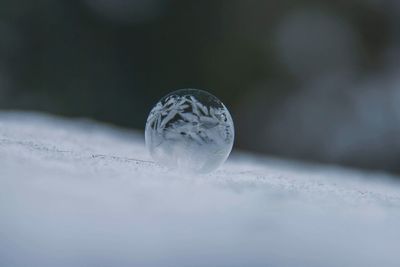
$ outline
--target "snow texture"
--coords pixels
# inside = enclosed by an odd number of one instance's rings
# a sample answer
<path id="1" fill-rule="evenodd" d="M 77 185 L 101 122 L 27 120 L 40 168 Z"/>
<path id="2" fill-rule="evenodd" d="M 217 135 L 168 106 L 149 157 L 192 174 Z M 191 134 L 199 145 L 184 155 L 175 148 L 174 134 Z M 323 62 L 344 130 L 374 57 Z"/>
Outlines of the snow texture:
<path id="1" fill-rule="evenodd" d="M 33 113 L 1 112 L 0 117 L 0 266 L 114 266 L 348 266 L 400 266 L 400 186 L 395 177 L 384 173 L 351 170 L 333 166 L 315 166 L 239 153 L 234 154 L 217 172 L 201 176 L 171 172 L 153 163 L 145 150 L 142 134 L 83 120 L 71 120 Z"/>

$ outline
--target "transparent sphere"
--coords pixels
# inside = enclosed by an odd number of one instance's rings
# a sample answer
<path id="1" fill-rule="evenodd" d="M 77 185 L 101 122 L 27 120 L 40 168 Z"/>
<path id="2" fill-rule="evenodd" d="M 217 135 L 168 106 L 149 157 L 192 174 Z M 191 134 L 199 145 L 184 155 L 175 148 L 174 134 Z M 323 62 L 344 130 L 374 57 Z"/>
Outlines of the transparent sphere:
<path id="1" fill-rule="evenodd" d="M 159 163 L 169 168 L 176 169 L 198 173 L 205 173 L 210 172 L 218 168 L 227 158 L 231 152 L 234 140 L 234 128 L 231 116 L 225 105 L 214 96 L 207 92 L 195 89 L 182 89 L 171 93 L 162 98 L 151 111 L 148 117 L 145 130 L 145 139 L 147 148 L 154 159 Z"/>

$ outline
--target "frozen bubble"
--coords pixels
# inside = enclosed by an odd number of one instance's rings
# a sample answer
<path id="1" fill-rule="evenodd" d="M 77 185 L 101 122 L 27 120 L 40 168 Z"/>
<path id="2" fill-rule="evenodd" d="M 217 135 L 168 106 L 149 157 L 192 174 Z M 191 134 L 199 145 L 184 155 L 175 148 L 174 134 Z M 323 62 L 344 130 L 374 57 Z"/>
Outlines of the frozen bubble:
<path id="1" fill-rule="evenodd" d="M 145 135 L 146 145 L 153 158 L 159 163 L 169 168 L 176 169 L 198 173 L 205 173 L 210 172 L 218 168 L 227 158 L 231 152 L 234 140 L 234 128 L 232 119 L 228 110 L 221 101 L 209 93 L 201 90 L 193 89 L 183 89 L 171 93 L 161 99 L 151 111 L 148 117 L 145 130 Z"/>

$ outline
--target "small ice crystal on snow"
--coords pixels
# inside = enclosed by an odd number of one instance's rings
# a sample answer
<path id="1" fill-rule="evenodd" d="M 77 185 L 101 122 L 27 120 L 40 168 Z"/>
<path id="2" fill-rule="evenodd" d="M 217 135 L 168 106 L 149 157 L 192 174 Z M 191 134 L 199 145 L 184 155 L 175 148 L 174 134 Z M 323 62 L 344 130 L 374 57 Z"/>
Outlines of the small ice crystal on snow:
<path id="1" fill-rule="evenodd" d="M 159 163 L 170 168 L 183 170 L 198 173 L 205 173 L 210 172 L 218 168 L 227 158 L 231 152 L 234 140 L 234 128 L 231 116 L 225 105 L 214 96 L 207 92 L 195 89 L 183 89 L 171 93 L 161 99 L 151 111 L 148 117 L 145 130 L 145 135 L 146 145 L 153 158 Z"/>

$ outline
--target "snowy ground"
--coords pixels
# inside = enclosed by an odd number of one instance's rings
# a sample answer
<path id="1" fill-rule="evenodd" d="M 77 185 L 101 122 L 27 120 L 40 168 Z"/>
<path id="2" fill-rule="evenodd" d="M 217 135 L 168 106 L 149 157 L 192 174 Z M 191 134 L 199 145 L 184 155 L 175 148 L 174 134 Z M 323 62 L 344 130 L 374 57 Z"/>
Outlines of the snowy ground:
<path id="1" fill-rule="evenodd" d="M 0 266 L 114 266 L 242 266 L 400 266 L 400 183 L 392 176 L 383 173 L 358 171 L 329 166 L 312 166 L 243 154 L 234 154 L 221 169 L 212 174 L 204 176 L 183 175 L 167 171 L 152 162 L 144 148 L 142 134 L 82 120 L 70 120 L 44 115 L 28 113 L 2 112 L 0 116 Z"/>

